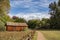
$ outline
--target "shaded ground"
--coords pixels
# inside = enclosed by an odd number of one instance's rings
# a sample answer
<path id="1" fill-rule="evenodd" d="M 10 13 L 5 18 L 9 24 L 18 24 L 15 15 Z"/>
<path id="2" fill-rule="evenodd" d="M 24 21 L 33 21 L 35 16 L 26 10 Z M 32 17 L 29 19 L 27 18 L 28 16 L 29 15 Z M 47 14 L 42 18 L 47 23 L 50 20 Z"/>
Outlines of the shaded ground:
<path id="1" fill-rule="evenodd" d="M 42 33 L 39 31 L 37 31 L 37 40 L 46 40 Z"/>

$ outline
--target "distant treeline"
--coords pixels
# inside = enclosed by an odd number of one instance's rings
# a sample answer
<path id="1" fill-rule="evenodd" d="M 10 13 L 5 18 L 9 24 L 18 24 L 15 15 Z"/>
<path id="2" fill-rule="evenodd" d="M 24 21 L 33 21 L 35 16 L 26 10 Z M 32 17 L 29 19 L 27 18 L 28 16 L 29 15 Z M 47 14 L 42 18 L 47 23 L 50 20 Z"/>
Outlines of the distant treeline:
<path id="1" fill-rule="evenodd" d="M 50 7 L 49 14 L 52 16 L 48 19 L 44 18 L 41 19 L 43 20 L 29 20 L 28 22 L 29 28 L 40 29 L 60 29 L 60 0 L 58 2 L 54 2 L 50 4 L 49 5 L 49 9 Z"/>

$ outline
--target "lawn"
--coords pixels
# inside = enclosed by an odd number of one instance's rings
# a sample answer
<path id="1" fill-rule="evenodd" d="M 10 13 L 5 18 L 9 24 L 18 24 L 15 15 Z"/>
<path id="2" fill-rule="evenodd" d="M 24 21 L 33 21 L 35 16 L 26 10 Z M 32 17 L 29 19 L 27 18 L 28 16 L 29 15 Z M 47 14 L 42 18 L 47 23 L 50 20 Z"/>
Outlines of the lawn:
<path id="1" fill-rule="evenodd" d="M 60 31 L 41 31 L 47 40 L 60 40 Z"/>
<path id="2" fill-rule="evenodd" d="M 37 40 L 37 32 L 35 32 L 35 33 L 32 40 Z"/>

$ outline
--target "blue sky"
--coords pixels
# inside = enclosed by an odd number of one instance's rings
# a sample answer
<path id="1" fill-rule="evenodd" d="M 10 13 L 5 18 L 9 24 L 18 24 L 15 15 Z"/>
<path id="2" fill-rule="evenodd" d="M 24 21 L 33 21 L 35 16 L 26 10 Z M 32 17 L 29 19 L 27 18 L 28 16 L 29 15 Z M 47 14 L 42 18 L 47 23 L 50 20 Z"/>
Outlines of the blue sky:
<path id="1" fill-rule="evenodd" d="M 29 20 L 30 19 L 38 19 L 45 18 L 49 18 L 51 16 L 47 13 L 49 12 L 49 8 L 48 7 L 50 3 L 56 1 L 57 3 L 57 0 L 11 0 L 10 3 L 11 7 L 9 15 L 9 16 L 13 17 L 11 16 L 16 16 L 24 18 Z"/>

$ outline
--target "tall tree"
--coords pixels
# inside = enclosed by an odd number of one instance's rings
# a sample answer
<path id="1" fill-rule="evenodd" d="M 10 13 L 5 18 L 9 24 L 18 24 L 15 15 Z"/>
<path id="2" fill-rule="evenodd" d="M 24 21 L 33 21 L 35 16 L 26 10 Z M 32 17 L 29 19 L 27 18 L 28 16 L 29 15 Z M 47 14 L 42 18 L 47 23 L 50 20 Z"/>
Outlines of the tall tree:
<path id="1" fill-rule="evenodd" d="M 0 20 L 4 22 L 5 24 L 6 21 L 10 21 L 10 18 L 7 14 L 9 13 L 10 7 L 10 1 L 8 0 L 0 0 Z"/>
<path id="2" fill-rule="evenodd" d="M 58 2 L 58 6 L 60 6 L 60 0 Z"/>
<path id="3" fill-rule="evenodd" d="M 51 19 L 50 24 L 51 24 L 51 28 L 58 28 L 56 29 L 60 28 L 60 22 L 59 24 L 60 20 L 60 0 L 59 0 L 57 4 L 56 2 L 49 4 L 51 5 L 49 5 L 51 18 L 49 19 Z"/>
<path id="4" fill-rule="evenodd" d="M 5 24 L 7 21 L 11 21 L 10 17 L 7 15 L 9 13 L 10 7 L 10 1 L 8 0 L 0 0 L 0 31 L 4 31 L 5 29 Z"/>
<path id="5" fill-rule="evenodd" d="M 4 13 L 8 13 L 10 9 L 10 1 L 8 0 L 0 0 L 0 11 L 1 9 Z"/>

